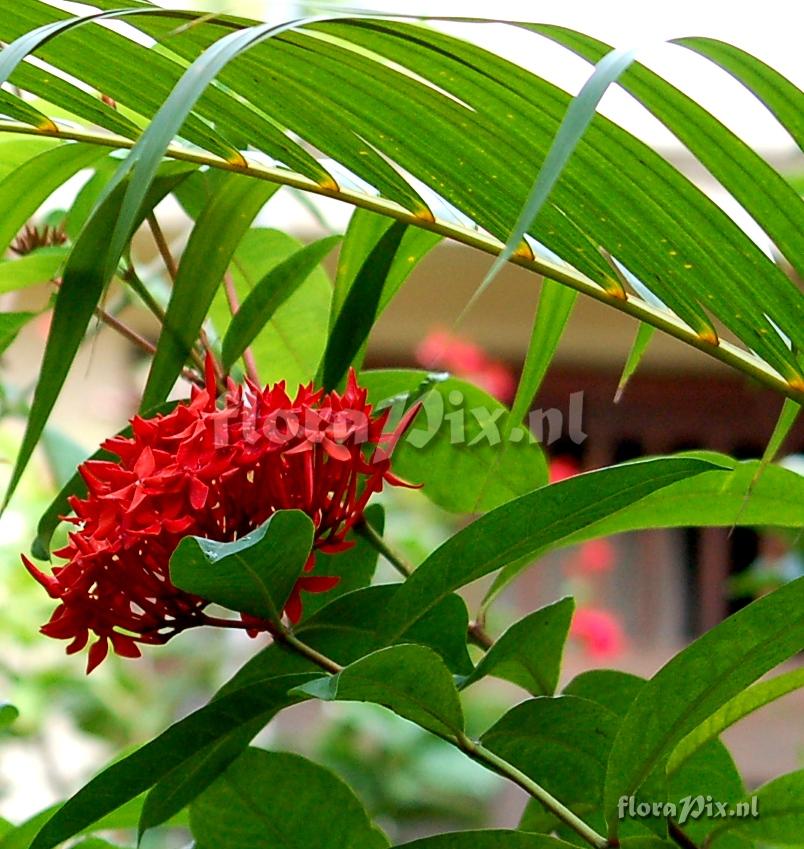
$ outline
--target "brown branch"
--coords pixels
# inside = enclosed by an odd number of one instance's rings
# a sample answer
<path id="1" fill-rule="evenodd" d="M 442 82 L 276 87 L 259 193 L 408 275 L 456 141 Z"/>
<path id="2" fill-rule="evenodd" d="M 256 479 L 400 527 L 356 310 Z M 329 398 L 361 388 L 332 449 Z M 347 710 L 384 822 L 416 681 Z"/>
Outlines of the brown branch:
<path id="1" fill-rule="evenodd" d="M 239 304 L 234 280 L 230 272 L 226 271 L 224 275 L 224 288 L 229 305 L 231 313 L 233 317 L 239 311 Z M 250 346 L 247 346 L 243 352 L 242 357 L 248 377 L 257 385 L 261 385 L 253 352 Z"/>

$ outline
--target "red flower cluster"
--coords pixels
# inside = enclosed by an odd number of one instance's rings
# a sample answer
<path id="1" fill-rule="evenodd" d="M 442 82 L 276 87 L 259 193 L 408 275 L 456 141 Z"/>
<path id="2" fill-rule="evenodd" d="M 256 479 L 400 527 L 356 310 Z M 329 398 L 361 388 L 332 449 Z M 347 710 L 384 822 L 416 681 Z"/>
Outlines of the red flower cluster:
<path id="1" fill-rule="evenodd" d="M 392 432 L 384 432 L 390 410 L 375 416 L 352 371 L 344 394 L 302 387 L 292 401 L 282 382 L 268 388 L 230 385 L 223 404 L 218 406 L 213 369 L 208 362 L 206 389 L 194 389 L 191 401 L 178 404 L 169 414 L 132 419 L 133 437 L 113 437 L 102 446 L 119 457 L 119 462 L 89 460 L 79 468 L 89 494 L 69 499 L 76 516 L 66 519 L 77 526 L 66 547 L 54 553 L 68 560 L 45 575 L 23 556 L 27 569 L 60 604 L 41 632 L 57 639 L 70 639 L 68 654 L 83 649 L 92 631 L 98 638 L 89 651 L 88 672 L 107 656 L 109 643 L 117 654 L 128 657 L 140 656 L 139 643 L 161 644 L 188 627 L 213 623 L 203 610 L 209 602 L 173 587 L 169 577 L 169 559 L 182 537 L 193 535 L 221 541 L 233 541 L 261 525 L 278 509 L 301 509 L 315 524 L 314 549 L 304 571 L 314 568 L 315 551 L 337 552 L 349 547 L 344 535 L 362 516 L 367 500 L 385 484 L 406 485 L 390 472 L 390 453 L 415 413 L 413 408 Z M 301 592 L 325 592 L 336 585 L 339 577 L 305 575 L 299 579 L 284 610 L 292 622 L 301 616 Z M 268 623 L 242 615 L 242 624 L 252 635 L 267 629 Z"/>

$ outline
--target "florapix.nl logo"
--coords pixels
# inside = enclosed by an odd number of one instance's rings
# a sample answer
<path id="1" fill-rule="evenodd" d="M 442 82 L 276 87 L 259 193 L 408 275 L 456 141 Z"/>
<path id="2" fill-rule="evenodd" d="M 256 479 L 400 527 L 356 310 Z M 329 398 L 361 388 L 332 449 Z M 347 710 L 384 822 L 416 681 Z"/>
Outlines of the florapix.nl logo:
<path id="1" fill-rule="evenodd" d="M 618 819 L 670 818 L 680 826 L 690 820 L 706 819 L 759 818 L 759 798 L 755 795 L 743 801 L 732 803 L 717 801 L 710 795 L 693 795 L 683 797 L 677 801 L 653 802 L 638 799 L 633 796 L 621 796 L 618 801 Z"/>

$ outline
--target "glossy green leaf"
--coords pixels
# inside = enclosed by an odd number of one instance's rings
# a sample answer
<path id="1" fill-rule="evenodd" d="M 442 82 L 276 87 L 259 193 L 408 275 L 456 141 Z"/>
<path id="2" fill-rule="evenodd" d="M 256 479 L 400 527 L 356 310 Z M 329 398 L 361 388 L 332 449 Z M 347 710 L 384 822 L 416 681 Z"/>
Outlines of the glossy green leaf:
<path id="1" fill-rule="evenodd" d="M 632 795 L 654 770 L 663 768 L 677 743 L 747 686 L 784 660 L 804 648 L 804 579 L 798 579 L 748 605 L 701 637 L 667 663 L 639 692 L 620 728 L 610 758 L 606 782 L 605 809 L 612 836 L 617 830 L 617 802 L 620 797 Z"/>
<path id="2" fill-rule="evenodd" d="M 256 284 L 231 320 L 222 345 L 222 358 L 224 367 L 228 369 L 251 343 L 280 306 L 291 296 L 340 240 L 340 236 L 330 236 L 306 246 L 273 268 Z"/>
<path id="3" fill-rule="evenodd" d="M 369 390 L 369 401 L 375 404 L 391 401 L 399 407 L 399 414 L 413 402 L 421 399 L 423 408 L 394 451 L 393 466 L 395 473 L 414 483 L 421 484 L 423 494 L 438 505 L 454 512 L 485 512 L 547 482 L 547 468 L 541 446 L 534 442 L 524 428 L 513 428 L 508 438 L 503 438 L 511 417 L 504 405 L 467 381 L 439 376 L 429 381 L 427 372 L 409 370 L 363 371 L 360 376 L 361 384 Z"/>
<path id="4" fill-rule="evenodd" d="M 755 684 L 733 697 L 679 742 L 673 751 L 667 763 L 668 774 L 674 773 L 696 752 L 710 740 L 717 738 L 720 733 L 746 716 L 777 699 L 797 690 L 804 688 L 804 669 L 794 669 Z"/>
<path id="5" fill-rule="evenodd" d="M 295 633 L 307 644 L 342 665 L 347 665 L 383 647 L 383 643 L 378 636 L 388 604 L 398 590 L 398 585 L 385 584 L 368 587 L 337 597 L 299 625 Z M 453 594 L 444 599 L 403 634 L 397 642 L 418 644 L 431 648 L 454 674 L 466 675 L 472 668 L 466 645 L 468 614 L 464 600 Z M 240 670 L 223 691 L 243 686 L 268 675 L 287 674 L 317 670 L 313 663 L 295 652 L 289 651 L 280 644 L 273 644 L 260 652 Z"/>
<path id="6" fill-rule="evenodd" d="M 165 316 L 165 328 L 160 335 L 141 403 L 142 409 L 147 409 L 163 401 L 170 391 L 190 352 L 240 240 L 249 228 L 255 216 L 277 189 L 275 185 L 236 175 L 225 181 L 199 216 L 182 257 Z"/>
<path id="7" fill-rule="evenodd" d="M 63 143 L 58 140 L 51 138 L 31 136 L 17 136 L 6 134 L 0 134 L 0 180 L 4 179 L 21 165 L 40 153 L 51 150 Z"/>
<path id="8" fill-rule="evenodd" d="M 330 333 L 321 370 L 321 382 L 326 389 L 333 389 L 339 384 L 363 345 L 376 319 L 385 281 L 396 259 L 407 228 L 403 223 L 395 222 L 382 236 L 371 250 L 356 276 L 350 288 Z"/>
<path id="9" fill-rule="evenodd" d="M 178 588 L 233 610 L 278 623 L 284 606 L 309 556 L 313 541 L 313 522 L 300 510 L 282 510 L 273 514 L 263 525 L 231 542 L 221 542 L 193 536 L 183 538 L 170 558 L 170 580 Z"/>
<path id="10" fill-rule="evenodd" d="M 98 258 L 102 256 L 121 204 L 125 187 L 121 186 L 107 198 L 98 211 L 96 224 L 85 228 L 73 246 L 64 269 L 46 346 L 25 432 L 3 503 L 6 507 L 15 489 L 39 439 L 62 387 L 108 279 L 108 275 Z M 179 163 L 170 163 L 165 165 L 144 199 L 143 206 L 137 210 L 136 222 L 142 221 L 147 213 L 195 167 Z M 54 153 L 68 148 L 57 148 Z"/>
<path id="11" fill-rule="evenodd" d="M 199 846 L 217 849 L 274 849 L 317 845 L 325 834 L 327 849 L 382 849 L 389 846 L 387 838 L 372 824 L 360 802 L 349 787 L 332 772 L 296 754 L 249 748 L 192 804 L 190 817 L 192 830 Z"/>
<path id="12" fill-rule="evenodd" d="M 0 354 L 13 343 L 20 331 L 36 314 L 31 312 L 13 312 L 9 313 L 0 313 Z"/>
<path id="13" fill-rule="evenodd" d="M 330 676 L 302 685 L 300 692 L 327 701 L 339 700 L 372 702 L 383 705 L 397 714 L 441 735 L 451 736 L 463 731 L 463 714 L 458 694 L 450 672 L 435 652 L 423 646 L 407 644 L 394 646 L 377 651 L 349 665 L 336 675 Z"/>
<path id="14" fill-rule="evenodd" d="M 269 718 L 277 709 L 303 700 L 301 695 L 289 695 L 289 690 L 316 676 L 304 675 L 268 676 L 222 696 L 173 725 L 160 735 L 131 754 L 102 771 L 51 815 L 37 833 L 29 849 L 51 849 L 63 841 L 83 831 L 106 815 L 150 788 L 163 776 L 237 728 L 261 717 Z"/>
<path id="15" fill-rule="evenodd" d="M 751 795 L 742 800 L 747 816 L 734 816 L 716 828 L 711 838 L 712 844 L 720 849 L 727 842 L 722 838 L 732 830 L 739 835 L 752 839 L 763 845 L 780 845 L 801 846 L 804 842 L 804 769 L 778 777 L 759 788 Z M 752 795 L 757 798 L 752 806 Z"/>
<path id="16" fill-rule="evenodd" d="M 584 474 L 536 490 L 507 503 L 486 514 L 453 536 L 425 560 L 402 586 L 386 612 L 385 634 L 389 641 L 394 639 L 448 593 L 510 563 L 528 556 L 533 557 L 558 541 L 663 487 L 682 479 L 712 470 L 713 466 L 699 459 L 662 458 L 636 462 Z"/>
<path id="17" fill-rule="evenodd" d="M 554 796 L 572 808 L 579 802 L 595 805 L 602 799 L 603 787 L 609 753 L 619 721 L 616 715 L 600 704 L 573 696 L 562 695 L 554 698 L 540 697 L 523 702 L 510 710 L 481 737 L 483 745 L 524 772 Z"/>
<path id="18" fill-rule="evenodd" d="M 802 527 L 804 519 L 800 506 L 804 497 L 804 477 L 783 467 L 770 465 L 759 479 L 748 497 L 749 488 L 758 471 L 759 461 L 737 462 L 725 455 L 707 452 L 697 455 L 733 470 L 710 472 L 677 482 L 647 496 L 636 504 L 626 506 L 550 545 L 544 551 L 580 543 L 587 540 L 625 532 L 650 528 L 712 526 L 750 526 Z M 487 597 L 492 598 L 526 567 L 528 563 L 513 563 L 497 576 Z"/>
<path id="19" fill-rule="evenodd" d="M 52 131 L 54 126 L 52 119 L 26 102 L 2 89 L 0 93 L 0 114 L 20 121 L 42 130 Z"/>
<path id="20" fill-rule="evenodd" d="M 461 688 L 466 687 L 485 676 L 491 675 L 508 680 L 521 686 L 532 694 L 550 696 L 555 692 L 560 673 L 563 651 L 575 605 L 572 598 L 568 597 L 531 613 L 514 624 L 498 638 L 481 659 L 474 671 L 461 682 Z"/>
<path id="21" fill-rule="evenodd" d="M 577 298 L 577 292 L 552 280 L 544 279 L 527 352 L 512 408 L 507 431 L 521 423 L 529 411 L 555 353 Z"/>
<path id="22" fill-rule="evenodd" d="M 50 247 L 37 250 L 25 256 L 0 262 L 0 294 L 47 282 L 57 277 L 65 259 L 68 255 L 69 249 L 62 247 Z"/>
<path id="23" fill-rule="evenodd" d="M 175 767 L 162 774 L 147 793 L 138 823 L 138 833 L 140 837 L 150 829 L 160 826 L 183 810 L 220 776 L 233 761 L 244 751 L 255 736 L 285 706 L 285 702 L 279 700 L 275 708 L 243 723 L 239 723 L 232 729 L 220 735 L 217 739 L 192 753 L 189 758 L 179 760 Z"/>

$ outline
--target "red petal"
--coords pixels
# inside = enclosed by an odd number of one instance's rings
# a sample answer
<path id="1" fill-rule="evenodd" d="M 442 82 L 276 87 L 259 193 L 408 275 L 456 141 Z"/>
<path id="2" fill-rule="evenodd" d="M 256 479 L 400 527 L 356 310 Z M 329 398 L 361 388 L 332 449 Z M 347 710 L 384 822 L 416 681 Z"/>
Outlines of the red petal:
<path id="1" fill-rule="evenodd" d="M 108 641 L 106 637 L 99 637 L 98 641 L 93 644 L 88 653 L 88 660 L 86 674 L 90 674 L 106 657 L 108 653 Z"/>
<path id="2" fill-rule="evenodd" d="M 51 598 L 56 599 L 61 598 L 61 586 L 59 582 L 55 577 L 45 574 L 34 565 L 25 555 L 21 555 L 22 560 L 27 570 L 38 583 L 43 586 Z"/>

